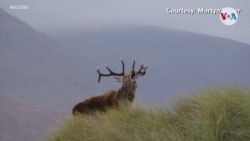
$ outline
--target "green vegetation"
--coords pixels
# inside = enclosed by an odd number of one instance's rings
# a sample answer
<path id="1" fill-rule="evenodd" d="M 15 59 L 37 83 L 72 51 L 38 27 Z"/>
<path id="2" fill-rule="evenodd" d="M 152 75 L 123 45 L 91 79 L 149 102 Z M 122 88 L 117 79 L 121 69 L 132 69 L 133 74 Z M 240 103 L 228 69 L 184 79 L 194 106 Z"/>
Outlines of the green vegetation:
<path id="1" fill-rule="evenodd" d="M 65 124 L 55 133 L 49 139 L 49 141 L 117 141 L 121 140 L 128 141 L 206 141 L 250 141 L 250 91 L 237 88 L 229 88 L 225 89 L 219 88 L 221 89 L 212 89 L 201 91 L 194 95 L 180 98 L 173 106 L 172 108 L 143 108 L 137 105 L 129 109 L 124 106 L 122 106 L 120 110 L 110 110 L 106 113 L 97 113 L 93 115 L 78 117 L 73 117 L 67 120 Z"/>

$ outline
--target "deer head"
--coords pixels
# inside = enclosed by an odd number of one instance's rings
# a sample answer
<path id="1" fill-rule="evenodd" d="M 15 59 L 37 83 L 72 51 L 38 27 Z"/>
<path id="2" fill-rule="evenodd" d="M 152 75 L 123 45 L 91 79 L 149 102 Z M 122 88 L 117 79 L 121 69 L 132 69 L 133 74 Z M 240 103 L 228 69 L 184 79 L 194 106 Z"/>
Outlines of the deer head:
<path id="1" fill-rule="evenodd" d="M 137 89 L 137 85 L 136 81 L 139 77 L 144 75 L 146 74 L 147 64 L 145 64 L 145 67 L 143 63 L 142 63 L 139 70 L 137 71 L 135 71 L 135 59 L 133 60 L 132 69 L 128 74 L 125 74 L 125 67 L 124 62 L 121 58 L 122 67 L 122 71 L 121 73 L 117 73 L 113 71 L 106 65 L 105 64 L 106 68 L 109 72 L 108 74 L 104 74 L 100 72 L 100 67 L 98 67 L 97 72 L 99 75 L 98 79 L 98 83 L 99 83 L 102 76 L 114 76 L 114 77 L 117 81 L 118 82 L 122 82 L 122 86 L 117 92 L 119 96 L 126 100 L 128 100 L 132 102 L 134 98 L 136 87 Z"/>

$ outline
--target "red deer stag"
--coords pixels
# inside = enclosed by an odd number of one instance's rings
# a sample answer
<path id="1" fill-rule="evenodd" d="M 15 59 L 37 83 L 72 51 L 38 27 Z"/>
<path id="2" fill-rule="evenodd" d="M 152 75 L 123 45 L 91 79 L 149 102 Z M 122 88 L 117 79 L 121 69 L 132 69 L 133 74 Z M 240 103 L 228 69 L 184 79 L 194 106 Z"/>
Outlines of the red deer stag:
<path id="1" fill-rule="evenodd" d="M 122 85 L 120 89 L 116 91 L 112 90 L 107 92 L 100 96 L 96 96 L 88 99 L 75 105 L 72 111 L 73 115 L 91 113 L 89 112 L 100 111 L 106 111 L 108 107 L 109 108 L 113 107 L 113 108 L 118 106 L 119 102 L 124 101 L 133 102 L 135 95 L 135 91 L 137 87 L 137 85 L 136 81 L 139 76 L 142 76 L 146 74 L 147 65 L 145 65 L 141 64 L 140 68 L 137 72 L 134 70 L 135 66 L 135 60 L 133 61 L 132 70 L 127 74 L 124 73 L 125 69 L 123 60 L 121 60 L 122 66 L 122 71 L 121 73 L 117 73 L 113 72 L 106 64 L 106 68 L 109 72 L 109 74 L 104 74 L 100 72 L 100 66 L 97 70 L 98 75 L 99 73 L 98 83 L 99 83 L 102 76 L 114 76 L 117 80 L 118 82 L 122 82 Z"/>

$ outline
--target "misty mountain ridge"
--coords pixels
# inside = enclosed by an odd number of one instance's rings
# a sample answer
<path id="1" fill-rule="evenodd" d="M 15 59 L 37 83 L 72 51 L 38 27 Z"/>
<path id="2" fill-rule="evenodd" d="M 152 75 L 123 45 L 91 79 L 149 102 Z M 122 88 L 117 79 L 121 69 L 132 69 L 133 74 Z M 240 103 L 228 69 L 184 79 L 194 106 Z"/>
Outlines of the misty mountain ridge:
<path id="1" fill-rule="evenodd" d="M 46 98 L 47 97 L 57 96 L 61 97 L 61 94 L 78 93 L 80 89 L 84 89 L 84 83 L 91 81 L 83 77 L 88 74 L 84 67 L 80 67 L 75 64 L 73 60 L 68 56 L 64 49 L 59 46 L 54 40 L 48 38 L 45 34 L 37 32 L 25 23 L 20 21 L 16 18 L 2 11 L 0 14 L 1 18 L 0 25 L 0 35 L 0 59 L 1 63 L 0 72 L 1 77 L 0 86 L 0 90 L 4 93 L 14 96 L 22 95 L 21 93 L 28 95 L 31 99 L 31 103 L 34 99 L 38 99 L 34 103 L 38 104 L 44 100 L 54 100 Z M 24 101 L 28 101 L 27 97 L 24 97 Z M 72 97 L 72 95 L 68 95 L 68 99 Z M 79 79 L 79 76 L 82 76 L 82 79 Z"/>
<path id="2" fill-rule="evenodd" d="M 110 67 L 116 71 L 121 71 L 120 57 L 124 59 L 125 63 L 126 73 L 131 69 L 132 61 L 135 56 L 137 70 L 141 60 L 148 63 L 149 68 L 146 75 L 138 80 L 138 86 L 135 101 L 145 103 L 149 102 L 164 105 L 173 98 L 179 95 L 186 94 L 200 88 L 216 86 L 237 85 L 243 87 L 248 87 L 250 83 L 249 75 L 250 69 L 249 63 L 250 57 L 250 46 L 230 40 L 187 32 L 151 26 L 145 26 L 106 28 L 96 30 L 92 30 L 59 32 L 47 35 L 39 32 L 35 30 L 27 24 L 8 14 L 0 9 L 0 93 L 1 103 L 0 118 L 2 119 L 0 137 L 15 137 L 11 140 L 36 140 L 49 129 L 53 126 L 58 116 L 71 114 L 71 109 L 76 103 L 89 97 L 99 95 L 110 89 L 117 89 L 121 86 L 112 78 L 103 78 L 100 84 L 96 83 L 98 75 L 96 71 L 97 66 L 101 66 L 101 71 L 107 72 L 103 64 L 107 63 Z M 19 133 L 22 127 L 29 129 Z M 24 138 L 33 136 L 35 138 Z M 15 112 L 13 115 L 11 111 Z"/>
<path id="3" fill-rule="evenodd" d="M 176 30 L 152 26 L 132 26 L 128 27 L 113 27 L 94 30 L 90 30 L 59 32 L 56 34 L 47 33 L 68 50 L 76 60 L 83 65 L 93 69 L 93 75 L 96 75 L 94 70 L 96 66 L 106 63 L 117 70 L 120 70 L 120 65 L 119 58 L 125 58 L 127 72 L 131 68 L 132 58 L 137 57 L 137 66 L 141 60 L 145 61 L 149 64 L 149 68 L 146 77 L 139 81 L 139 86 L 136 97 L 140 100 L 163 102 L 170 99 L 175 95 L 194 91 L 200 88 L 219 86 L 237 85 L 244 87 L 248 87 L 250 83 L 249 74 L 250 68 L 248 64 L 250 57 L 250 45 L 227 39 Z M 102 80 L 102 83 L 107 83 L 107 80 Z M 157 96 L 152 96 L 152 93 L 157 94 Z M 92 61 L 94 60 L 102 60 L 100 61 Z"/>
<path id="4" fill-rule="evenodd" d="M 55 39 L 59 37 L 72 37 L 77 34 L 80 35 L 88 35 L 89 37 L 94 36 L 101 33 L 111 33 L 107 35 L 116 34 L 120 34 L 116 37 L 126 34 L 126 31 L 131 33 L 138 32 L 142 33 L 144 32 L 151 31 L 152 33 L 150 36 L 154 34 L 160 35 L 161 34 L 166 34 L 166 32 L 167 30 L 167 33 L 171 33 L 176 34 L 181 33 L 187 35 L 191 35 L 189 34 L 200 36 L 211 37 L 212 39 L 216 39 L 220 40 L 236 42 L 241 44 L 250 45 L 236 40 L 235 40 L 224 37 L 214 36 L 211 35 L 194 32 L 182 30 L 174 28 L 157 26 L 158 25 L 143 24 L 145 25 L 116 25 L 99 27 L 81 28 L 68 28 L 62 29 L 46 30 L 42 30 L 42 32 L 43 32 L 50 36 L 50 37 Z M 102 36 L 102 38 L 109 38 L 109 36 Z M 84 39 L 83 39 L 81 40 L 86 40 Z"/>
<path id="5" fill-rule="evenodd" d="M 67 113 L 71 113 L 71 108 L 82 96 L 85 90 L 91 89 L 83 84 L 88 83 L 97 83 L 95 81 L 85 77 L 89 74 L 84 67 L 79 67 L 63 48 L 58 45 L 55 41 L 47 37 L 48 36 L 35 30 L 27 24 L 8 14 L 1 9 L 0 10 L 0 108 L 0 122 L 0 140 L 10 140 L 29 141 L 40 140 L 46 135 L 51 132 L 52 128 L 56 126 L 61 117 Z M 91 94 L 87 93 L 86 97 Z"/>

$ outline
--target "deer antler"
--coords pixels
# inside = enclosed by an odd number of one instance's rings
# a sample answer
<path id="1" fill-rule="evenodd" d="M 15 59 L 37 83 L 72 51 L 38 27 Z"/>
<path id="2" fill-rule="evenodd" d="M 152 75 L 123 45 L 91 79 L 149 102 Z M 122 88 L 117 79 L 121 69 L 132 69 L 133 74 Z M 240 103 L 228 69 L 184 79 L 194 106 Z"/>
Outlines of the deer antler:
<path id="1" fill-rule="evenodd" d="M 146 74 L 147 65 L 146 63 L 144 67 L 143 61 L 141 65 L 140 64 L 141 67 L 140 68 L 136 73 L 136 75 L 138 75 L 142 76 Z"/>
<path id="2" fill-rule="evenodd" d="M 135 66 L 135 62 L 136 58 L 134 58 L 132 67 L 132 71 L 134 71 Z"/>
<path id="3" fill-rule="evenodd" d="M 104 74 L 100 72 L 100 67 L 98 67 L 97 72 L 99 75 L 98 79 L 98 83 L 99 83 L 102 76 L 124 76 L 125 74 L 124 70 L 125 72 L 125 66 L 123 61 L 121 58 L 122 68 L 122 73 L 116 73 L 114 72 L 105 64 L 106 69 L 111 73 L 107 74 Z"/>

